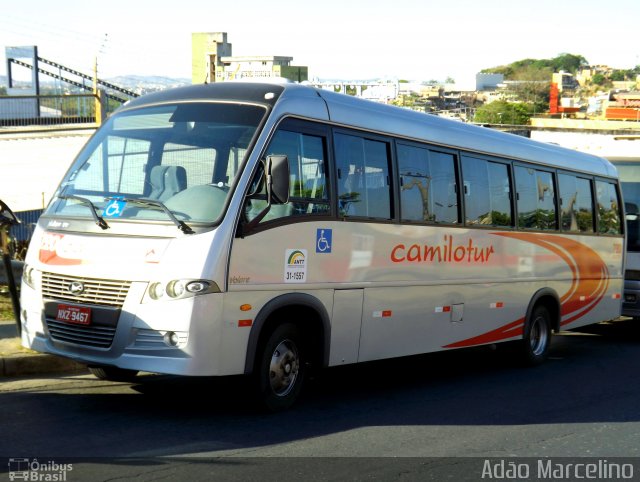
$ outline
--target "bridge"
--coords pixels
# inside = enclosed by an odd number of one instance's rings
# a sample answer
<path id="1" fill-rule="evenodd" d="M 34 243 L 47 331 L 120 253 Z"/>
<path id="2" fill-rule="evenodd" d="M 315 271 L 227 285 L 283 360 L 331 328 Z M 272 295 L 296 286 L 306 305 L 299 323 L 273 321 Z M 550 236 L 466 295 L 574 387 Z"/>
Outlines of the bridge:
<path id="1" fill-rule="evenodd" d="M 137 98 L 138 94 L 97 77 L 96 71 L 91 75 L 39 56 L 36 45 L 27 47 L 5 47 L 8 85 L 7 91 L 9 95 L 0 97 L 0 127 L 69 124 L 99 124 L 105 115 L 132 98 Z M 40 80 L 41 75 L 54 79 L 78 91 L 74 93 L 66 92 L 62 94 L 43 95 Z M 16 67 L 30 71 L 31 83 L 19 82 L 14 78 Z"/>

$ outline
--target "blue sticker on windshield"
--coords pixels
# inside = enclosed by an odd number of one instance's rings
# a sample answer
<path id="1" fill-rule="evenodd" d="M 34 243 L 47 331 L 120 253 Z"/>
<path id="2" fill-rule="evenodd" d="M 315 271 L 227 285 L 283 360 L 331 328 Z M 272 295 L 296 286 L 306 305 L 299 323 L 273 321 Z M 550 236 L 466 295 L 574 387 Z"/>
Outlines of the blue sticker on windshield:
<path id="1" fill-rule="evenodd" d="M 103 208 L 103 216 L 110 218 L 120 217 L 123 213 L 126 202 L 119 199 L 113 199 Z"/>
<path id="2" fill-rule="evenodd" d="M 316 242 L 316 253 L 331 253 L 332 245 L 332 229 L 317 229 Z"/>

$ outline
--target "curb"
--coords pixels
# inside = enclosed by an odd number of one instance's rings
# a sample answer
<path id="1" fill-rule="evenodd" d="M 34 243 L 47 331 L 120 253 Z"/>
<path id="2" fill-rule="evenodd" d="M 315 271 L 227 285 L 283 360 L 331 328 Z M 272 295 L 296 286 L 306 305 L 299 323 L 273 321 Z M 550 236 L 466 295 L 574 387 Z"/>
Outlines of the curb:
<path id="1" fill-rule="evenodd" d="M 33 375 L 57 373 L 68 373 L 88 370 L 85 365 L 72 360 L 54 355 L 35 353 L 16 353 L 3 356 L 0 356 L 0 377 L 17 377 L 29 375 Z M 20 343 L 17 338 L 16 344 Z"/>
<path id="2" fill-rule="evenodd" d="M 57 373 L 69 373 L 73 372 L 86 371 L 87 367 L 79 363 L 52 355 L 41 354 L 41 355 L 11 356 L 0 359 L 0 376 L 5 377 L 18 377 L 28 375 L 33 375 Z"/>

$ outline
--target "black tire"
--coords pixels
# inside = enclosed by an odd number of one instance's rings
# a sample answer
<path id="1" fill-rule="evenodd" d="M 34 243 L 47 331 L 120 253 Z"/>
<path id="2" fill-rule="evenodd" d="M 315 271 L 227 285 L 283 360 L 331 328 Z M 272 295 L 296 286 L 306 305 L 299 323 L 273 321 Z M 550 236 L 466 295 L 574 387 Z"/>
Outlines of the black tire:
<path id="1" fill-rule="evenodd" d="M 520 342 L 519 352 L 521 360 L 525 365 L 532 366 L 536 366 L 541 364 L 547 359 L 552 337 L 551 320 L 550 314 L 546 307 L 542 305 L 538 305 L 533 310 L 525 325 L 525 329 L 523 338 Z"/>
<path id="2" fill-rule="evenodd" d="M 123 369 L 118 367 L 108 366 L 89 366 L 88 368 L 91 374 L 97 378 L 103 380 L 123 382 L 129 382 L 133 381 L 138 373 L 139 372 L 135 370 Z"/>
<path id="3" fill-rule="evenodd" d="M 294 324 L 288 323 L 277 326 L 266 340 L 257 356 L 257 361 L 254 373 L 254 385 L 258 393 L 258 398 L 262 406 L 270 411 L 280 411 L 291 407 L 299 396 L 305 376 L 306 368 L 306 351 L 298 328 Z"/>

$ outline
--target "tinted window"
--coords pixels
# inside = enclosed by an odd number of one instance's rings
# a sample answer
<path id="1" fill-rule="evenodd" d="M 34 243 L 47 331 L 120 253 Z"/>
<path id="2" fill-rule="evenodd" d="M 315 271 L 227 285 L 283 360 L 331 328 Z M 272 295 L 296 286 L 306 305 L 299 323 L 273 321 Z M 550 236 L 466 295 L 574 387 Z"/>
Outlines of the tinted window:
<path id="1" fill-rule="evenodd" d="M 473 158 L 464 156 L 462 160 L 462 171 L 465 199 L 466 224 L 474 225 L 512 226 L 509 167 L 504 164 L 492 162 L 483 159 Z"/>
<path id="2" fill-rule="evenodd" d="M 338 178 L 339 215 L 346 217 L 350 216 L 369 217 L 388 219 L 392 218 L 391 211 L 389 165 L 389 148 L 388 143 L 344 134 L 336 134 L 335 139 L 336 163 Z"/>
<path id="3" fill-rule="evenodd" d="M 518 214 L 518 226 L 522 228 L 531 229 L 552 230 L 556 230 L 556 216 L 553 174 L 548 172 L 537 170 L 533 168 L 520 166 L 516 166 L 515 171 Z"/>
<path id="4" fill-rule="evenodd" d="M 615 185 L 611 183 L 602 181 L 596 181 L 596 189 L 598 209 L 598 232 L 604 234 L 621 234 L 621 229 L 619 211 L 619 202 Z"/>
<path id="5" fill-rule="evenodd" d="M 558 176 L 560 195 L 561 217 L 561 228 L 563 231 L 580 232 L 593 232 L 593 221 L 592 192 L 591 181 L 587 179 L 577 177 L 572 175 L 561 174 Z"/>
<path id="6" fill-rule="evenodd" d="M 397 149 L 399 170 L 401 183 L 401 219 L 407 221 L 415 221 L 443 223 L 459 223 L 455 175 L 455 157 L 451 154 L 434 151 L 420 147 L 398 144 Z"/>

